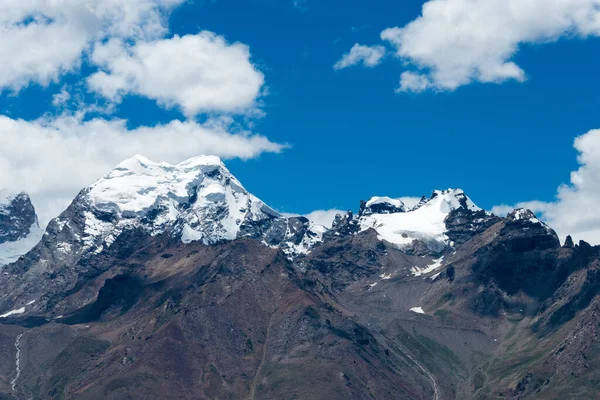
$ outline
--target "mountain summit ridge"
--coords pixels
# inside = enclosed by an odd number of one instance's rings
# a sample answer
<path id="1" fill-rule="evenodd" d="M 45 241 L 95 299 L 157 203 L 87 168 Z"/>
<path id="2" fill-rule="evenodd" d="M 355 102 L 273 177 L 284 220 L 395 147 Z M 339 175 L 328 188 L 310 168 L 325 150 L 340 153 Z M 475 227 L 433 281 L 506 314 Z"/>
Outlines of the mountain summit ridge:
<path id="1" fill-rule="evenodd" d="M 75 220 L 80 229 L 72 229 L 73 241 L 81 243 L 83 251 L 99 252 L 109 247 L 124 230 L 139 228 L 154 236 L 168 232 L 186 244 L 196 240 L 208 245 L 243 237 L 253 237 L 272 247 L 280 247 L 292 258 L 308 252 L 328 234 L 339 234 L 340 230 L 326 228 L 302 217 L 287 217 L 272 208 L 248 191 L 217 156 L 203 155 L 192 157 L 177 164 L 153 161 L 143 155 L 137 154 L 121 163 L 80 192 L 66 211 L 50 222 L 54 231 L 63 231 Z M 421 253 L 440 253 L 452 245 L 453 239 L 447 233 L 456 227 L 457 221 L 462 225 L 463 239 L 470 228 L 463 228 L 466 222 L 487 226 L 497 218 L 475 205 L 462 189 L 434 190 L 430 197 L 408 205 L 400 198 L 378 196 L 361 202 L 357 216 L 352 213 L 336 217 L 338 229 L 342 220 L 349 224 L 343 230 L 356 233 L 370 229 L 377 231 L 379 238 L 409 252 L 418 247 Z M 27 251 L 16 251 L 8 261 L 12 262 Z M 60 251 L 67 252 L 74 248 L 74 243 L 67 243 Z M 461 219 L 453 218 L 461 214 Z"/>
<path id="2" fill-rule="evenodd" d="M 597 315 L 600 305 L 600 247 L 568 241 L 562 247 L 555 233 L 529 210 L 517 209 L 503 219 L 480 208 L 460 189 L 440 190 L 413 203 L 383 196 L 361 202 L 358 214 L 339 215 L 330 230 L 301 217 L 284 217 L 247 191 L 217 157 L 196 157 L 175 165 L 134 156 L 82 190 L 62 214 L 51 221 L 37 246 L 3 268 L 0 276 L 0 397 L 14 398 L 202 398 L 283 398 L 380 399 L 483 398 L 535 398 L 537 391 L 549 387 L 557 394 L 574 376 L 560 370 L 567 363 L 583 376 L 600 370 Z M 11 207 L 7 232 L 17 238 L 22 216 L 32 217 L 28 207 Z"/>

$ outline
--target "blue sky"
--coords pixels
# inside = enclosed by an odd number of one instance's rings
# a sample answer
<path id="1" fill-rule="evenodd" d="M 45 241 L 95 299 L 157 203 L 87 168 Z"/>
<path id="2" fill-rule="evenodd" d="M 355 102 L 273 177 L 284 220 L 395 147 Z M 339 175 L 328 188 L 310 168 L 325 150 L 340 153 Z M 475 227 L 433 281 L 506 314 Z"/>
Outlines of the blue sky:
<path id="1" fill-rule="evenodd" d="M 421 17 L 423 1 L 294 0 L 186 1 L 161 14 L 165 22 L 164 32 L 143 37 L 123 36 L 125 41 L 169 39 L 210 30 L 231 44 L 240 42 L 249 48 L 249 62 L 265 79 L 254 104 L 244 103 L 242 113 L 224 107 L 207 111 L 203 105 L 183 113 L 180 98 L 168 106 L 149 95 L 130 88 L 116 101 L 94 94 L 83 82 L 98 70 L 100 62 L 88 62 L 94 57 L 91 47 L 83 51 L 79 64 L 44 81 L 34 77 L 16 90 L 7 83 L 0 97 L 1 114 L 12 120 L 34 121 L 44 115 L 50 119 L 95 103 L 111 110 L 87 111 L 83 119 L 124 120 L 128 130 L 179 120 L 204 122 L 225 115 L 233 121 L 226 129 L 249 131 L 273 143 L 290 145 L 281 151 L 259 150 L 252 157 L 228 157 L 227 165 L 249 190 L 279 211 L 305 213 L 318 209 L 356 209 L 359 201 L 374 195 L 403 196 L 429 195 L 434 188 L 461 187 L 482 208 L 533 200 L 553 203 L 561 184 L 571 184 L 571 172 L 580 169 L 573 143 L 575 138 L 599 127 L 600 51 L 599 31 L 584 30 L 578 21 L 564 27 L 540 26 L 531 19 L 532 28 L 514 39 L 517 47 L 500 57 L 519 66 L 525 75 L 511 72 L 509 77 L 483 84 L 484 78 L 471 77 L 456 87 L 449 88 L 431 72 L 435 67 L 418 63 L 417 49 L 405 50 L 404 57 L 397 57 L 400 46 L 380 38 L 385 28 L 405 26 Z M 367 46 L 384 46 L 386 55 L 373 66 L 355 65 L 336 70 L 332 66 L 357 43 Z M 428 77 L 428 90 L 396 91 L 402 72 L 415 71 Z M 52 105 L 53 97 L 63 89 L 71 96 L 65 106 Z M 454 59 L 464 54 L 448 45 L 441 48 Z M 103 45 L 110 40 L 112 33 L 95 40 Z M 174 163 L 178 153 L 170 152 L 164 156 Z M 433 0 L 428 3 L 448 3 L 450 7 L 454 0 Z M 436 35 L 421 27 L 418 35 Z M 427 60 L 443 63 L 432 55 Z M 46 189 L 45 200 L 52 191 Z"/>
<path id="2" fill-rule="evenodd" d="M 227 164 L 249 189 L 277 208 L 288 211 L 307 212 L 319 208 L 356 209 L 359 200 L 375 195 L 406 196 L 428 195 L 435 188 L 462 187 L 482 208 L 527 199 L 552 200 L 559 184 L 568 182 L 570 173 L 576 166 L 576 153 L 572 146 L 574 138 L 599 125 L 599 103 L 600 40 L 569 41 L 543 46 L 526 46 L 516 57 L 530 76 L 526 83 L 476 84 L 447 93 L 394 94 L 402 64 L 394 59 L 373 69 L 357 68 L 334 72 L 332 65 L 355 43 L 375 43 L 383 29 L 410 21 L 420 14 L 420 2 L 362 1 L 306 1 L 307 11 L 299 12 L 285 1 L 255 1 L 236 2 L 236 13 L 231 13 L 231 2 L 217 1 L 200 7 L 184 6 L 171 20 L 172 29 L 190 32 L 198 27 L 224 33 L 232 41 L 242 41 L 251 47 L 254 59 L 264 68 L 271 94 L 265 99 L 267 116 L 258 122 L 257 129 L 273 140 L 290 143 L 292 148 L 276 155 L 266 155 L 248 162 L 232 161 Z"/>

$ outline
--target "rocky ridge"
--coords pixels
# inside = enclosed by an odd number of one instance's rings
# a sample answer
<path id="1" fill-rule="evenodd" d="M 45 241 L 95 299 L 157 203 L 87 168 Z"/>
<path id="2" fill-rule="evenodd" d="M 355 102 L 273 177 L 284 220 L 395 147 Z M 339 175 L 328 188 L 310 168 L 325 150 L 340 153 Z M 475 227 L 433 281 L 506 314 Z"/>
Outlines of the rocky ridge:
<path id="1" fill-rule="evenodd" d="M 569 398 L 574 389 L 580 398 L 591 398 L 600 379 L 600 346 L 597 319 L 600 294 L 600 248 L 568 238 L 562 247 L 555 232 L 528 210 L 516 210 L 502 219 L 479 208 L 459 188 L 439 191 L 409 207 L 399 199 L 378 197 L 362 202 L 358 212 L 337 216 L 331 229 L 317 226 L 303 217 L 285 218 L 244 189 L 216 157 L 198 157 L 177 165 L 153 162 L 137 155 L 83 190 L 60 217 L 51 221 L 39 244 L 0 273 L 0 361 L 0 393 L 0 398 L 199 398 L 226 398 L 275 399 L 283 397 L 349 399 L 484 399 Z"/>

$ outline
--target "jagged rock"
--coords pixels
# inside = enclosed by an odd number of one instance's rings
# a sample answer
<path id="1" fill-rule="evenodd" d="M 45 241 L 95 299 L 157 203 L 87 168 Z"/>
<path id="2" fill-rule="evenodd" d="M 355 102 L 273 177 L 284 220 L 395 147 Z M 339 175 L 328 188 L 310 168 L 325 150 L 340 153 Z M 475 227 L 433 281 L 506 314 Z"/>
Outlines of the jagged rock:
<path id="1" fill-rule="evenodd" d="M 566 248 L 574 248 L 575 246 L 572 237 L 569 235 L 568 235 L 565 240 L 563 247 Z"/>
<path id="2" fill-rule="evenodd" d="M 13 193 L 7 190 L 0 190 L 0 266 L 16 261 L 19 257 L 31 250 L 38 242 L 42 234 L 34 207 L 29 197 L 26 193 Z"/>
<path id="3" fill-rule="evenodd" d="M 29 235 L 33 226 L 37 225 L 37 218 L 35 210 L 28 195 L 24 193 L 12 194 L 7 191 L 0 191 L 0 244 L 7 242 L 14 242 Z"/>

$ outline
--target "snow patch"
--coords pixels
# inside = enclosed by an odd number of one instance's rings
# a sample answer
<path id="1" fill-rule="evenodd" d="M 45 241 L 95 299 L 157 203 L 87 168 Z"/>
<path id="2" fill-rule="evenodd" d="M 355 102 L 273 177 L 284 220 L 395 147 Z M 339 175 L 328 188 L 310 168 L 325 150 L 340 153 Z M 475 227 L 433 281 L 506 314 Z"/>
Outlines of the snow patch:
<path id="1" fill-rule="evenodd" d="M 377 204 L 389 204 L 399 209 L 401 209 L 405 207 L 404 202 L 399 199 L 396 199 L 388 197 L 379 197 L 377 196 L 372 198 L 366 203 L 366 207 L 370 207 Z"/>
<path id="2" fill-rule="evenodd" d="M 425 314 L 424 309 L 423 311 L 422 307 L 414 307 L 410 309 L 410 311 L 420 314 Z"/>
<path id="3" fill-rule="evenodd" d="M 379 239 L 394 244 L 401 250 L 409 246 L 416 240 L 422 240 L 433 251 L 442 251 L 449 243 L 449 239 L 446 235 L 445 219 L 453 211 L 464 206 L 471 211 L 481 211 L 460 189 L 450 189 L 445 191 L 435 191 L 431 199 L 420 203 L 409 211 L 386 214 L 374 214 L 361 216 L 359 222 L 361 231 L 373 228 L 378 234 Z M 395 199 L 377 197 L 369 202 L 382 201 L 389 202 Z M 398 204 L 403 203 L 397 199 Z"/>
<path id="4" fill-rule="evenodd" d="M 3 265 L 7 265 L 16 261 L 23 255 L 27 254 L 31 250 L 40 242 L 44 232 L 39 226 L 36 221 L 30 228 L 30 233 L 25 237 L 19 240 L 12 242 L 5 242 L 0 245 L 0 270 Z"/>
<path id="5" fill-rule="evenodd" d="M 0 315 L 0 318 L 6 318 L 13 315 L 19 315 L 25 313 L 25 307 L 23 307 L 18 309 L 10 311 L 4 314 Z"/>
<path id="6" fill-rule="evenodd" d="M 283 247 L 283 251 L 292 259 L 299 255 L 308 255 L 315 246 L 323 241 L 324 234 L 329 230 L 324 226 L 316 224 L 310 220 L 307 233 L 303 237 L 300 243 L 296 244 L 292 242 L 287 242 L 286 246 Z"/>
<path id="7" fill-rule="evenodd" d="M 534 216 L 534 214 L 529 210 L 521 209 L 517 209 L 514 213 L 514 220 L 517 221 L 522 220 L 526 220 L 534 224 L 543 224 L 544 223 Z"/>
<path id="8" fill-rule="evenodd" d="M 416 266 L 412 267 L 411 270 L 413 276 L 420 276 L 434 271 L 441 267 L 442 267 L 443 262 L 444 258 L 443 255 L 441 258 L 434 260 L 433 259 L 433 263 L 423 268 L 420 268 Z"/>

